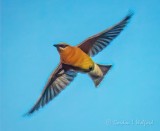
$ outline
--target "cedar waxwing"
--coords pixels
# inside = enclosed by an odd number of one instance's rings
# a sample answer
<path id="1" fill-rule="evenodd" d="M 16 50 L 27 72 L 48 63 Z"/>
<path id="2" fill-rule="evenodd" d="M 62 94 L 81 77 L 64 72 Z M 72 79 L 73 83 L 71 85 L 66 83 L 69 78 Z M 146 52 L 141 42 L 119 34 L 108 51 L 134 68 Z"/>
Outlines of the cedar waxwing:
<path id="1" fill-rule="evenodd" d="M 40 97 L 36 103 L 27 114 L 31 114 L 35 111 L 42 107 L 46 104 L 61 92 L 75 77 L 79 72 L 83 73 L 87 73 L 90 76 L 94 83 L 96 87 L 98 86 L 103 79 L 105 75 L 109 70 L 111 67 L 111 65 L 103 65 L 97 64 L 90 58 L 93 56 L 97 54 L 101 51 L 107 46 L 108 46 L 113 39 L 117 37 L 127 24 L 131 18 L 133 14 L 131 13 L 130 13 L 121 21 L 117 24 L 108 29 L 105 30 L 91 37 L 90 37 L 78 45 L 76 46 L 72 46 L 65 43 L 61 43 L 54 45 L 57 49 L 60 55 L 60 63 L 53 73 L 51 75 Z"/>

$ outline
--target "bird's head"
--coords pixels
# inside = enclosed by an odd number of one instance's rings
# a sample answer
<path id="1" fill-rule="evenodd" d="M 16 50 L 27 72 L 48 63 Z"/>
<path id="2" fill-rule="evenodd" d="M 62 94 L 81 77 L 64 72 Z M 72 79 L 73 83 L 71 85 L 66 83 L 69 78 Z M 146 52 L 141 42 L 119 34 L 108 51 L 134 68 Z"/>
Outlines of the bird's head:
<path id="1" fill-rule="evenodd" d="M 65 43 L 60 43 L 52 45 L 55 46 L 57 48 L 58 52 L 62 52 L 66 50 L 67 48 L 68 46 L 69 48 L 69 45 Z"/>

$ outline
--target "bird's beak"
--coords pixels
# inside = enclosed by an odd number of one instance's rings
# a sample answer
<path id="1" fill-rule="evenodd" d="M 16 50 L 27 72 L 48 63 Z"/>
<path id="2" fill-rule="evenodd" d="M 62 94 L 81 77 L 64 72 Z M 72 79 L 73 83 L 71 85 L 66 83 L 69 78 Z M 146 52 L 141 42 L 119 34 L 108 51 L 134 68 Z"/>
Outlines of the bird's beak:
<path id="1" fill-rule="evenodd" d="M 58 52 L 60 52 L 60 49 L 58 44 L 56 44 L 52 45 L 57 48 Z"/>
<path id="2" fill-rule="evenodd" d="M 54 44 L 53 46 L 57 48 L 58 46 L 58 44 Z"/>

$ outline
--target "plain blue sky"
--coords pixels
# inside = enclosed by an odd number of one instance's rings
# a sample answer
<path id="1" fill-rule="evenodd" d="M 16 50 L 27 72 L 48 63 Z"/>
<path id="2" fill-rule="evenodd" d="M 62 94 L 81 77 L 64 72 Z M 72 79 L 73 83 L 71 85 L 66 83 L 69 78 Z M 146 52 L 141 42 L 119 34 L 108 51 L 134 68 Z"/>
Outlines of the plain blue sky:
<path id="1" fill-rule="evenodd" d="M 159 26 L 160 20 L 160 1 L 158 0 L 105 0 L 2 0 L 2 35 L 1 54 L 2 68 L 1 87 L 0 91 L 1 95 L 0 106 L 1 131 L 90 131 L 88 130 L 97 131 L 156 131 L 160 130 L 160 59 L 160 30 Z M 59 42 L 66 42 L 72 45 L 76 45 L 88 37 L 103 30 L 112 25 L 118 22 L 127 14 L 130 9 L 134 10 L 135 14 L 133 18 L 127 27 L 111 44 L 111 45 L 93 59 L 100 64 L 113 64 L 114 66 L 102 82 L 99 88 L 95 88 L 93 82 L 87 75 L 79 74 L 73 82 L 57 97 L 45 107 L 29 117 L 23 117 L 23 114 L 27 112 L 33 105 L 39 96 L 49 76 L 59 62 L 59 55 L 57 51 L 52 45 Z M 154 121 L 151 125 L 146 126 L 134 124 L 125 125 L 121 124 L 115 125 L 112 121 L 125 121 L 129 122 L 139 120 Z M 108 125 L 108 120 L 113 123 Z"/>

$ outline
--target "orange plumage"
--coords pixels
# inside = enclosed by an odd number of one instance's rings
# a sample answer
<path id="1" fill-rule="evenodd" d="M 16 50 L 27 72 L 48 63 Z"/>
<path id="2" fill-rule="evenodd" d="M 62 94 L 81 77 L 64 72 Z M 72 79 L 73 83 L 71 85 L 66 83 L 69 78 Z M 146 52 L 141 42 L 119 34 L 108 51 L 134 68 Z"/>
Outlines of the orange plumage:
<path id="1" fill-rule="evenodd" d="M 60 49 L 60 54 L 61 62 L 65 64 L 74 66 L 79 68 L 83 70 L 88 70 L 88 69 L 93 67 L 94 65 L 94 63 L 90 57 L 80 49 L 81 48 L 70 46 L 68 46 L 64 49 Z"/>

